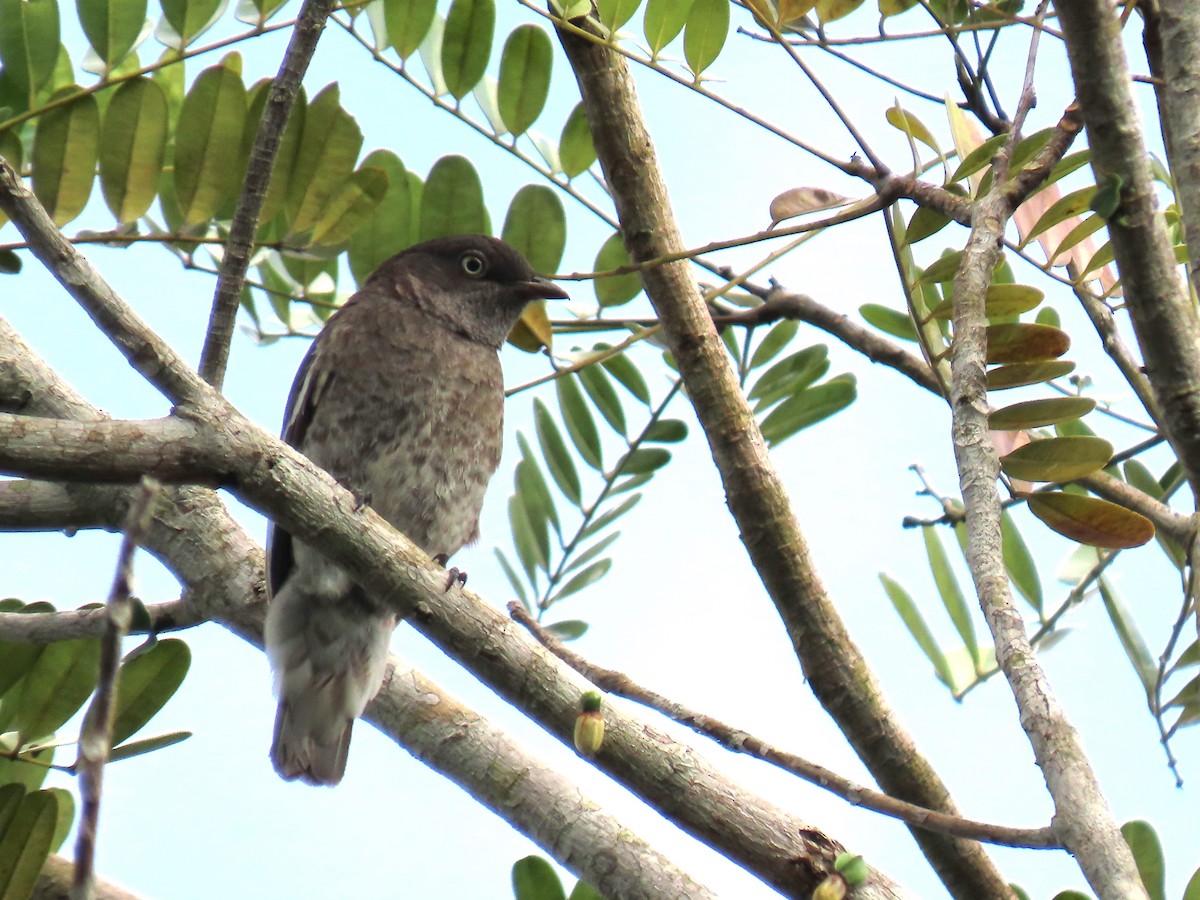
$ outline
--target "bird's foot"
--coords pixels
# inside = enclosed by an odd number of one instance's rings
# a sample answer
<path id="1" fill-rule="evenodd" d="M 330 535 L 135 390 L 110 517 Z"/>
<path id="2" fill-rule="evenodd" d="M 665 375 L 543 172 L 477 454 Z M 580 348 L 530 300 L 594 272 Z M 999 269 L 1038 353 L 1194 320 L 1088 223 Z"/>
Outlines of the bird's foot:
<path id="1" fill-rule="evenodd" d="M 450 566 L 447 570 L 447 582 L 445 587 L 445 591 L 449 591 L 456 583 L 461 587 L 465 586 L 468 577 L 466 572 Z M 441 553 L 433 557 L 435 562 L 444 567 L 445 567 L 449 559 L 449 554 Z"/>
<path id="2" fill-rule="evenodd" d="M 356 491 L 352 491 L 355 500 L 354 513 L 360 513 L 370 505 L 372 497 L 369 491 L 361 493 Z"/>

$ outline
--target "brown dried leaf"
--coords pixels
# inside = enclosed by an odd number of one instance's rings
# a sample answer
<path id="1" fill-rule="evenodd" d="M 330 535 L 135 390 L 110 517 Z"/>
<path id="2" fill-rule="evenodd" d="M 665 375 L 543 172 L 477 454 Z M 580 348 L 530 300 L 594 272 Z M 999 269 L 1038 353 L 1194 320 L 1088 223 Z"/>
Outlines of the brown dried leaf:
<path id="1" fill-rule="evenodd" d="M 849 198 L 826 189 L 817 187 L 798 187 L 787 190 L 773 199 L 770 205 L 771 222 L 767 229 L 773 228 L 782 221 L 811 212 L 838 207 L 851 202 Z"/>

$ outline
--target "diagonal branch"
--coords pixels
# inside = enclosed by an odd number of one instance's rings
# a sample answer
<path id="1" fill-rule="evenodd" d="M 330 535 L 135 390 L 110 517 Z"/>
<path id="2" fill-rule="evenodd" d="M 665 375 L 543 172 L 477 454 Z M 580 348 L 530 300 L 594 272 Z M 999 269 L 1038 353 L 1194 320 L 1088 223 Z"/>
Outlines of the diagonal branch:
<path id="1" fill-rule="evenodd" d="M 199 368 L 200 375 L 218 390 L 222 387 L 243 286 L 263 205 L 277 154 L 293 105 L 327 19 L 335 5 L 335 0 L 305 0 L 277 75 L 271 84 L 252 150 L 222 259 L 210 319 Z"/>
<path id="2" fill-rule="evenodd" d="M 815 569 L 784 488 L 741 391 L 707 309 L 685 263 L 672 263 L 644 271 L 642 281 L 661 321 L 722 478 L 728 502 L 748 552 L 784 622 L 812 689 L 886 792 L 919 805 L 951 813 L 956 812 L 947 790 L 885 703 L 869 667 L 847 633 Z M 636 262 L 681 252 L 683 245 L 627 66 L 617 53 L 561 28 L 558 37 L 577 76 L 599 160 L 616 203 L 629 256 Z M 1007 896 L 1008 886 L 977 843 L 916 830 L 913 835 L 953 893 L 962 897 Z"/>
<path id="3" fill-rule="evenodd" d="M 1058 702 L 1030 644 L 1023 618 L 1014 604 L 1002 550 L 1001 519 L 1002 506 L 997 485 L 1000 458 L 989 436 L 986 373 L 986 292 L 1000 252 L 1004 228 L 1015 207 L 998 176 L 996 185 L 974 205 L 972 230 L 954 284 L 955 303 L 951 393 L 953 442 L 966 514 L 968 562 L 985 616 L 994 639 L 997 662 L 1008 680 L 1037 761 L 1056 807 L 1054 827 L 1063 844 L 1075 857 L 1100 900 L 1146 897 L 1130 851 L 1106 802 L 1077 734 Z M 1006 148 L 997 164 L 998 172 L 1006 168 Z"/>

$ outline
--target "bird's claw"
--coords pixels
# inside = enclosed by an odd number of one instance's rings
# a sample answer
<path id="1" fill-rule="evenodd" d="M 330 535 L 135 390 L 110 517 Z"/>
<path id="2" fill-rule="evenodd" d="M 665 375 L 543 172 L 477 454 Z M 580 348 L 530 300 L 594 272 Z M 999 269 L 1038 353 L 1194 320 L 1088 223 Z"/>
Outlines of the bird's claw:
<path id="1" fill-rule="evenodd" d="M 467 582 L 467 573 L 455 567 L 451 567 L 447 569 L 447 582 L 444 590 L 447 592 L 457 583 L 459 587 L 464 587 Z M 441 553 L 433 557 L 434 561 L 445 568 L 449 558 L 449 554 Z"/>

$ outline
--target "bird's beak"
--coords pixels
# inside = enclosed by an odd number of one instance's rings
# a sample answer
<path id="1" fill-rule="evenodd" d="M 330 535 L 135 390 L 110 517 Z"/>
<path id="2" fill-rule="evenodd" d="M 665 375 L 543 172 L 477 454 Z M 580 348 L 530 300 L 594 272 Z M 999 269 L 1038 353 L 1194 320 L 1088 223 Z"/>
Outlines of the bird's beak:
<path id="1" fill-rule="evenodd" d="M 560 286 L 546 279 L 536 276 L 534 279 L 517 283 L 515 287 L 518 294 L 527 300 L 540 299 L 558 299 L 562 300 L 569 299 L 569 294 Z"/>

